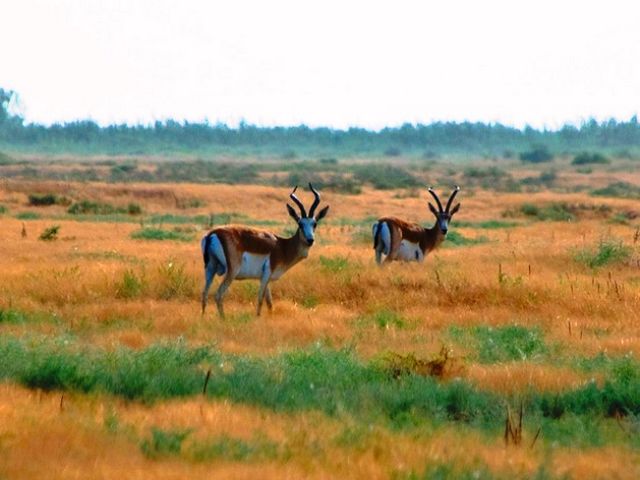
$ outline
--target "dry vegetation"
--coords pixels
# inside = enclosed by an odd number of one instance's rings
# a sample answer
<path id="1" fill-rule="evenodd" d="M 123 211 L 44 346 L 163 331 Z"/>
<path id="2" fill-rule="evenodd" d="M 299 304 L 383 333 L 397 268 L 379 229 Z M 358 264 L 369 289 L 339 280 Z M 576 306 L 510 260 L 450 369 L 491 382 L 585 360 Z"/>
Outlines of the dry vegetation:
<path id="1" fill-rule="evenodd" d="M 226 301 L 228 318 L 221 320 L 212 312 L 201 318 L 198 297 L 204 278 L 198 239 L 209 226 L 227 221 L 260 225 L 281 233 L 293 230 L 284 206 L 289 189 L 262 185 L 130 184 L 84 183 L 11 179 L 0 184 L 0 350 L 5 367 L 0 368 L 0 478 L 109 478 L 454 478 L 469 474 L 469 478 L 638 478 L 640 471 L 640 374 L 640 266 L 639 201 L 571 192 L 571 184 L 590 180 L 569 171 L 560 175 L 563 191 L 542 188 L 536 192 L 495 193 L 479 186 L 461 191 L 462 209 L 452 224 L 452 237 L 422 265 L 375 266 L 369 233 L 373 217 L 386 213 L 431 225 L 423 191 L 365 189 L 359 195 L 322 194 L 332 208 L 309 258 L 273 285 L 274 312 L 253 316 L 257 282 L 234 282 Z M 130 367 L 135 373 L 159 345 L 194 352 L 194 381 L 178 388 L 161 384 L 123 394 L 104 374 L 138 352 Z M 521 444 L 504 446 L 505 405 L 514 410 L 521 401 L 525 404 Z M 583 408 L 582 392 L 607 391 L 608 384 L 620 388 L 618 401 Z M 429 388 L 450 396 L 445 411 L 431 415 L 419 392 Z M 113 213 L 69 214 L 69 203 L 83 200 L 113 205 Z M 48 206 L 29 206 L 29 194 L 50 194 L 67 199 Z M 163 383 L 165 370 L 184 368 L 179 352 L 175 362 L 147 371 Z M 280 388 L 267 401 L 259 372 L 266 372 Z M 387 390 L 379 390 L 387 402 L 378 409 L 375 399 L 378 383 L 407 396 L 395 400 Z M 610 184 L 616 172 L 594 172 L 594 188 Z M 54 240 L 42 241 L 38 237 L 53 224 L 60 227 Z M 28 373 L 7 364 L 40 360 Z M 305 397 L 284 398 L 289 380 L 292 392 L 305 388 Z M 640 175 L 621 171 L 623 181 L 639 183 Z M 329 366 L 298 372 L 307 363 Z M 331 388 L 345 398 L 332 404 Z M 211 371 L 211 383 L 202 391 L 207 370 Z M 128 212 L 131 204 L 139 205 L 141 212 Z M 565 409 L 554 415 L 556 402 Z M 354 377 L 340 377 L 349 368 Z M 82 365 L 83 354 L 93 361 Z"/>

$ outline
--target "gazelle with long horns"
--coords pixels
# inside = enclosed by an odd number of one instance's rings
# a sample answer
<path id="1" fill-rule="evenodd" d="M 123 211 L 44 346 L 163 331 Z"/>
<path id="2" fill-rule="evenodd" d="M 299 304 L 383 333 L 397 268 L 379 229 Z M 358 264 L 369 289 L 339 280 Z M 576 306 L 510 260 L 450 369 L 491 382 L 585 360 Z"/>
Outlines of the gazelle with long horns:
<path id="1" fill-rule="evenodd" d="M 294 235 L 289 238 L 280 237 L 270 232 L 242 226 L 224 226 L 213 229 L 203 237 L 201 244 L 205 269 L 205 285 L 202 294 L 202 314 L 206 309 L 208 293 L 215 275 L 225 276 L 215 294 L 215 299 L 220 316 L 224 318 L 223 297 L 234 279 L 260 279 L 257 307 L 257 316 L 261 313 L 262 302 L 266 299 L 268 308 L 272 309 L 272 299 L 268 282 L 278 279 L 293 266 L 308 256 L 309 250 L 315 239 L 314 235 L 317 224 L 326 216 L 330 206 L 325 206 L 316 215 L 316 210 L 320 203 L 320 194 L 309 184 L 310 189 L 314 195 L 314 200 L 307 215 L 304 205 L 295 194 L 297 185 L 289 196 L 300 210 L 300 216 L 291 205 L 286 204 L 289 215 L 296 221 L 298 228 Z"/>
<path id="2" fill-rule="evenodd" d="M 428 191 L 434 198 L 438 208 L 429 203 L 429 208 L 436 218 L 436 222 L 432 228 L 426 228 L 414 223 L 410 223 L 395 217 L 382 217 L 373 226 L 373 237 L 376 260 L 378 264 L 383 263 L 382 254 L 386 255 L 384 263 L 397 260 L 422 262 L 429 252 L 438 247 L 446 237 L 450 220 L 460 207 L 460 202 L 451 208 L 452 203 L 460 188 L 456 186 L 450 196 L 445 209 L 443 208 L 439 198 L 433 189 L 429 186 Z"/>

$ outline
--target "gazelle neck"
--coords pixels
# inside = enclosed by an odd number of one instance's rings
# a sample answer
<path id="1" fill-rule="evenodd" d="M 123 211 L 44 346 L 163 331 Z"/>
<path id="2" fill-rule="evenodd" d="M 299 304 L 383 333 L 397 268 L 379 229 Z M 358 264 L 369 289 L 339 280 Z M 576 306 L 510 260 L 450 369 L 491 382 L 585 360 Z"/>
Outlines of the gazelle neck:
<path id="1" fill-rule="evenodd" d="M 430 251 L 438 247 L 444 240 L 446 236 L 439 227 L 437 222 L 430 228 L 424 228 L 424 234 L 425 250 Z"/>
<path id="2" fill-rule="evenodd" d="M 284 255 L 287 262 L 293 264 L 302 259 L 307 257 L 310 247 L 302 237 L 300 229 L 299 227 L 291 237 L 285 238 L 281 238 L 281 242 Z"/>

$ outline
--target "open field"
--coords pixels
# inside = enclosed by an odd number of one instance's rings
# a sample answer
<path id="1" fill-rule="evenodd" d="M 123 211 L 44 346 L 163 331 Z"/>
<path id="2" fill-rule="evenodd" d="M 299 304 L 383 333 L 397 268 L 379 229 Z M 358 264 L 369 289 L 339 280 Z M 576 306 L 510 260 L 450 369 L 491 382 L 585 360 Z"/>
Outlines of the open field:
<path id="1" fill-rule="evenodd" d="M 243 181 L 242 161 L 220 184 L 197 183 L 212 169 L 199 163 L 171 167 L 162 181 L 152 181 L 163 161 L 68 159 L 49 162 L 28 158 L 0 167 L 0 405 L 0 478 L 116 478 L 638 478 L 640 474 L 640 229 L 640 174 L 633 159 L 588 168 L 571 166 L 567 157 L 542 166 L 484 160 L 463 164 L 396 160 L 387 168 L 411 172 L 410 189 L 384 169 L 373 172 L 396 183 L 375 186 L 369 159 L 353 159 L 351 164 L 313 162 L 310 174 L 301 167 L 287 169 L 282 162 L 251 170 L 251 181 Z M 332 206 L 327 218 L 318 228 L 310 257 L 272 285 L 275 310 L 254 317 L 258 281 L 235 281 L 225 301 L 227 319 L 218 319 L 212 300 L 204 318 L 198 302 L 204 276 L 198 240 L 211 225 L 242 223 L 289 234 L 295 229 L 285 210 L 291 180 L 309 178 L 323 185 L 323 202 Z M 449 239 L 422 264 L 395 264 L 379 270 L 374 262 L 370 228 L 377 215 L 395 215 L 430 226 L 425 183 L 446 191 L 455 181 L 461 185 L 461 212 L 453 219 Z M 508 406 L 516 424 L 520 404 L 523 408 L 522 432 L 504 433 Z M 38 238 L 53 226 L 48 241 Z"/>

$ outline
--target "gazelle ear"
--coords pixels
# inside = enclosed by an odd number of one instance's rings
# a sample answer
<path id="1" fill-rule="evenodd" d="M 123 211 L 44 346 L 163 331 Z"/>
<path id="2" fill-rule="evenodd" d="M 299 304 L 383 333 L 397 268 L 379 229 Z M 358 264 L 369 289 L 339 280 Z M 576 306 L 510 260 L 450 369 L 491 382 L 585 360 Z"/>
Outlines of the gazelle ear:
<path id="1" fill-rule="evenodd" d="M 439 213 L 435 207 L 429 202 L 428 205 L 431 212 L 437 217 L 438 217 Z"/>
<path id="2" fill-rule="evenodd" d="M 297 213 L 293 207 L 288 204 L 286 204 L 287 209 L 290 216 L 297 222 L 301 221 L 300 220 L 300 216 Z"/>
<path id="3" fill-rule="evenodd" d="M 460 208 L 461 204 L 459 203 L 454 206 L 454 207 L 450 212 L 450 216 L 452 216 L 456 213 L 457 213 Z"/>
<path id="4" fill-rule="evenodd" d="M 324 208 L 320 210 L 320 211 L 315 217 L 316 222 L 318 222 L 326 216 L 328 212 L 329 208 L 329 206 L 325 206 Z"/>

